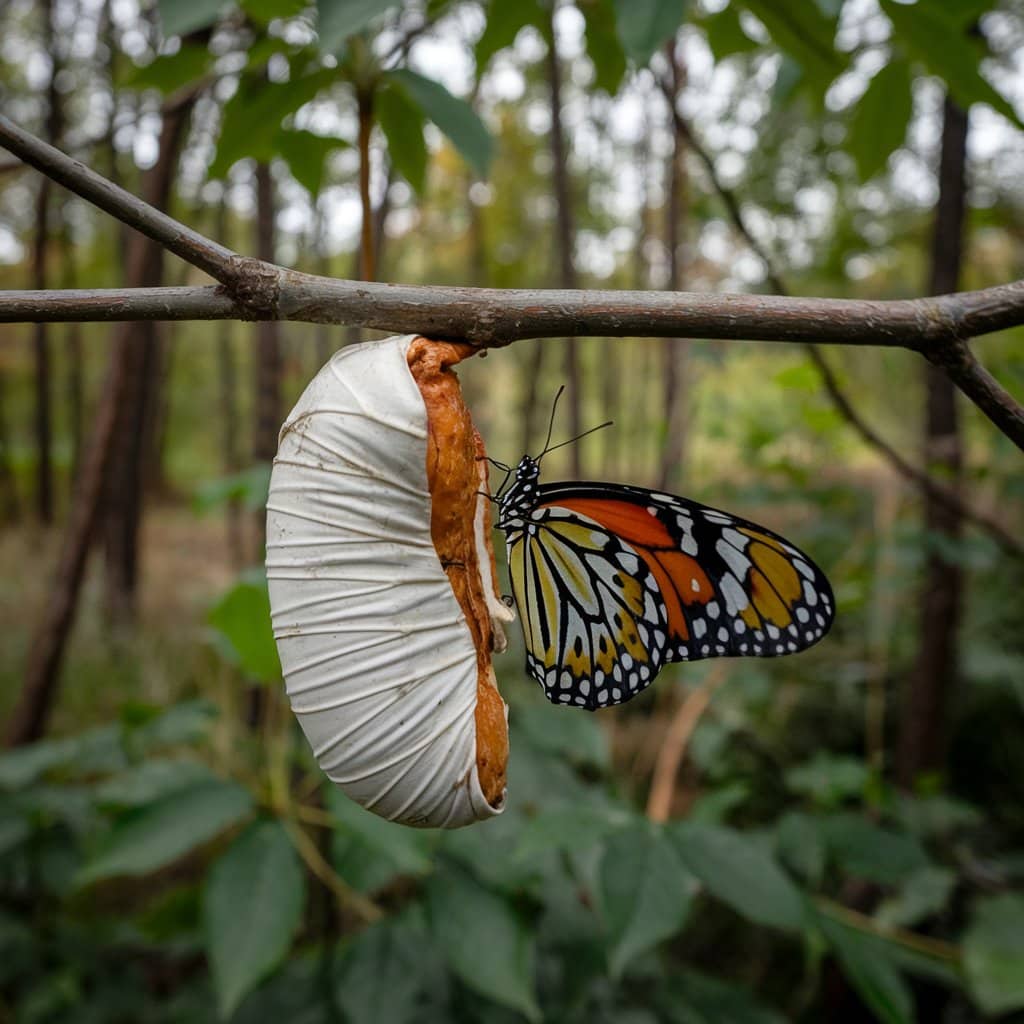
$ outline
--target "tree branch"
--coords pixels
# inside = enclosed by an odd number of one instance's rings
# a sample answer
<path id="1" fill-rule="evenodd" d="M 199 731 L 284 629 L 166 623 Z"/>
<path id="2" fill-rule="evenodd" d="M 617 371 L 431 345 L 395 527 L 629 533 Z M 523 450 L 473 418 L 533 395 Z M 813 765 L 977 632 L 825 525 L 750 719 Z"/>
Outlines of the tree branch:
<path id="1" fill-rule="evenodd" d="M 1024 324 L 1024 280 L 983 290 L 912 300 L 881 301 L 749 295 L 565 290 L 505 290 L 396 285 L 328 279 L 293 271 L 235 253 L 145 203 L 0 115 L 0 143 L 27 163 L 220 281 L 223 288 L 151 289 L 142 294 L 123 289 L 0 293 L 0 322 L 138 319 L 278 319 L 341 324 L 467 340 L 482 347 L 502 346 L 519 339 L 552 336 L 694 337 L 900 347 L 917 351 L 935 361 L 950 361 L 966 394 L 1024 451 L 1024 411 L 972 358 L 949 356 L 962 339 Z M 766 262 L 778 291 L 781 283 L 745 225 L 734 198 L 729 197 L 731 215 L 749 243 Z M 713 172 L 713 166 L 674 107 L 693 148 Z"/>

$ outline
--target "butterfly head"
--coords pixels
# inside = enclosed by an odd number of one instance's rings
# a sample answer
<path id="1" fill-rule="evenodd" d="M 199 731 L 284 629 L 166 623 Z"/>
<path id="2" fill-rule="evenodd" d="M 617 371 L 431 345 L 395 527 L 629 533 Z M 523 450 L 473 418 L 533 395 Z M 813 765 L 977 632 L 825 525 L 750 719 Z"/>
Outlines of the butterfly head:
<path id="1" fill-rule="evenodd" d="M 539 460 L 525 454 L 516 467 L 503 494 L 499 498 L 500 507 L 498 529 L 513 529 L 522 526 L 525 519 L 536 506 L 538 501 L 540 465 Z"/>

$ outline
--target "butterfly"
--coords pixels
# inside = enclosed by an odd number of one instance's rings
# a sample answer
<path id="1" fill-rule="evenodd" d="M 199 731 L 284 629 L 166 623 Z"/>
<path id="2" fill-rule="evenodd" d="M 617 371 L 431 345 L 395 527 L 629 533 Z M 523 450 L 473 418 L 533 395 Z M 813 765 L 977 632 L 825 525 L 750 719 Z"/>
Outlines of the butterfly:
<path id="1" fill-rule="evenodd" d="M 552 449 L 547 442 L 541 456 L 524 456 L 515 468 L 496 463 L 507 475 L 497 494 L 498 516 L 496 527 L 505 533 L 513 597 L 521 619 L 527 655 L 527 670 L 541 685 L 550 702 L 593 710 L 626 702 L 647 687 L 667 663 L 721 656 L 776 656 L 799 652 L 818 642 L 832 626 L 835 599 L 825 575 L 804 553 L 764 526 L 682 497 L 623 484 L 591 482 L 540 483 L 540 460 Z"/>

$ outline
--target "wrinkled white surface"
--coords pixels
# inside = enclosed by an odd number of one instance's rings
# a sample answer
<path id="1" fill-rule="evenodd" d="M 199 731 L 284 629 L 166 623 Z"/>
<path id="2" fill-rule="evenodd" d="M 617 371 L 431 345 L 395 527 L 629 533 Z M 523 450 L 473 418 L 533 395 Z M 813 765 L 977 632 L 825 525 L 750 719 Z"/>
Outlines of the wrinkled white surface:
<path id="1" fill-rule="evenodd" d="M 282 428 L 267 505 L 267 571 L 274 630 L 290 701 L 322 769 L 354 800 L 384 817 L 414 825 L 456 827 L 497 814 L 481 793 L 476 767 L 477 663 L 470 631 L 432 543 L 426 465 L 427 417 L 425 405 L 406 362 L 406 353 L 414 335 L 345 348 L 334 355 L 306 389 Z"/>

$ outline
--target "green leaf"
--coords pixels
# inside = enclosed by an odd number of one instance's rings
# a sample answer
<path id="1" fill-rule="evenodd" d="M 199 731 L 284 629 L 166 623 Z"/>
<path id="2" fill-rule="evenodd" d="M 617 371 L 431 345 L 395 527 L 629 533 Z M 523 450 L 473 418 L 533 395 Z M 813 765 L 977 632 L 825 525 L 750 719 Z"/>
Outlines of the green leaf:
<path id="1" fill-rule="evenodd" d="M 275 19 L 286 19 L 295 17 L 303 13 L 308 5 L 307 0 L 238 0 L 239 6 L 254 21 L 263 26 L 267 25 Z"/>
<path id="2" fill-rule="evenodd" d="M 814 817 L 796 812 L 789 812 L 779 819 L 776 828 L 776 847 L 780 859 L 812 886 L 818 886 L 824 873 L 826 857 L 825 845 L 818 821 Z"/>
<path id="3" fill-rule="evenodd" d="M 585 42 L 587 54 L 594 68 L 596 87 L 611 95 L 616 95 L 627 69 L 627 58 L 619 38 L 616 26 L 616 14 L 611 0 L 579 0 L 578 5 L 585 18 Z"/>
<path id="4" fill-rule="evenodd" d="M 284 119 L 312 99 L 322 90 L 338 79 L 337 69 L 319 68 L 283 83 L 267 81 L 262 72 L 250 72 L 242 76 L 238 89 L 224 107 L 221 129 L 216 152 L 208 173 L 211 178 L 223 177 L 234 163 L 245 157 L 267 162 L 277 155 L 276 142 Z"/>
<path id="5" fill-rule="evenodd" d="M 512 45 L 521 30 L 528 25 L 540 28 L 546 24 L 546 18 L 537 0 L 517 0 L 513 3 L 506 0 L 492 0 L 486 11 L 486 20 L 485 27 L 474 47 L 476 73 L 478 78 L 482 75 L 493 56 L 501 50 Z"/>
<path id="6" fill-rule="evenodd" d="M 119 767 L 125 763 L 120 730 L 117 726 L 101 726 L 70 737 L 38 741 L 0 754 L 0 790 L 21 790 L 55 769 L 81 769 L 89 766 L 108 769 Z"/>
<path id="7" fill-rule="evenodd" d="M 809 761 L 794 767 L 786 773 L 786 783 L 793 791 L 809 797 L 822 806 L 832 807 L 847 799 L 861 796 L 870 776 L 867 766 L 862 760 L 848 757 L 839 757 L 821 752 Z"/>
<path id="8" fill-rule="evenodd" d="M 873 1010 L 881 1024 L 913 1024 L 914 1017 L 912 996 L 898 969 L 885 954 L 885 947 L 881 941 L 865 935 L 833 919 L 821 916 L 820 923 L 823 933 L 836 954 L 844 973 L 869 1008 Z"/>
<path id="9" fill-rule="evenodd" d="M 166 96 L 186 85 L 201 78 L 208 70 L 214 58 L 206 46 L 190 43 L 182 45 L 176 53 L 159 56 L 143 67 L 134 67 L 125 75 L 121 84 L 127 89 L 156 89 Z"/>
<path id="10" fill-rule="evenodd" d="M 618 978 L 629 963 L 637 956 L 680 931 L 684 926 L 696 885 L 680 858 L 675 846 L 665 831 L 644 821 L 639 827 L 618 832 L 606 844 L 600 867 L 601 902 L 609 935 L 609 963 L 612 976 Z"/>
<path id="11" fill-rule="evenodd" d="M 813 80 L 822 96 L 825 89 L 844 69 L 845 61 L 834 48 L 835 24 L 816 5 L 805 0 L 743 0 L 743 5 L 761 21 L 776 45 L 798 63 L 808 77 Z"/>
<path id="12" fill-rule="evenodd" d="M 716 60 L 722 60 L 735 54 L 751 53 L 761 46 L 744 32 L 736 7 L 728 5 L 720 11 L 700 20 L 699 24 L 704 30 L 710 47 Z"/>
<path id="13" fill-rule="evenodd" d="M 109 877 L 146 874 L 170 863 L 246 817 L 252 809 L 252 798 L 248 791 L 234 783 L 218 782 L 204 783 L 180 790 L 161 800 L 123 818 L 115 824 L 98 854 L 79 874 L 78 881 L 83 885 Z"/>
<path id="14" fill-rule="evenodd" d="M 254 581 L 245 578 L 233 586 L 211 611 L 208 620 L 223 641 L 220 646 L 225 655 L 249 677 L 262 682 L 271 682 L 280 678 L 281 671 L 272 629 L 269 597 L 265 580 Z"/>
<path id="15" fill-rule="evenodd" d="M 560 762 L 571 764 L 580 768 L 607 771 L 610 766 L 610 753 L 607 735 L 598 722 L 596 716 L 586 715 L 551 715 L 549 705 L 531 703 L 516 709 L 515 724 L 532 746 L 538 750 L 554 756 Z"/>
<path id="16" fill-rule="evenodd" d="M 319 48 L 322 52 L 334 54 L 340 51 L 348 38 L 362 31 L 377 17 L 393 7 L 398 6 L 398 0 L 317 0 Z"/>
<path id="17" fill-rule="evenodd" d="M 151 758 L 131 767 L 128 771 L 108 779 L 97 785 L 94 791 L 94 797 L 100 806 L 127 808 L 151 804 L 179 790 L 193 787 L 198 784 L 216 781 L 209 769 L 200 762 L 192 761 Z"/>
<path id="18" fill-rule="evenodd" d="M 413 829 L 386 820 L 364 809 L 344 794 L 340 788 L 332 785 L 324 791 L 328 811 L 336 823 L 340 832 L 355 835 L 376 851 L 378 856 L 388 858 L 399 872 L 412 875 L 425 875 L 433 869 L 431 851 L 437 840 L 437 832 L 430 830 Z"/>
<path id="19" fill-rule="evenodd" d="M 805 912 L 801 894 L 772 858 L 741 833 L 725 827 L 684 823 L 673 828 L 672 835 L 682 861 L 707 888 L 710 893 L 750 920 L 788 930 L 800 930 L 804 924 Z"/>
<path id="20" fill-rule="evenodd" d="M 630 823 L 631 814 L 623 809 L 612 807 L 575 805 L 544 811 L 529 820 L 520 833 L 516 851 L 517 859 L 526 860 L 554 850 L 584 850 L 594 845 L 607 836 Z"/>
<path id="21" fill-rule="evenodd" d="M 891 153 L 903 143 L 912 111 L 912 79 L 909 65 L 903 60 L 893 59 L 874 76 L 854 111 L 849 130 L 848 145 L 857 165 L 860 181 L 866 182 L 883 170 Z"/>
<path id="22" fill-rule="evenodd" d="M 441 982 L 433 976 L 444 968 L 430 947 L 430 938 L 416 914 L 408 913 L 383 920 L 362 931 L 346 949 L 336 975 L 337 1000 L 352 1024 L 379 1022 L 390 1024 L 406 1024 L 422 1017 L 422 1001 L 424 992 L 436 987 Z"/>
<path id="23" fill-rule="evenodd" d="M 925 851 L 915 838 L 877 825 L 860 815 L 850 813 L 821 818 L 821 827 L 832 857 L 846 872 L 855 876 L 884 884 L 900 884 L 915 872 L 927 867 L 929 862 Z"/>
<path id="24" fill-rule="evenodd" d="M 625 52 L 639 68 L 646 66 L 654 52 L 674 36 L 682 21 L 688 4 L 686 0 L 614 0 L 617 30 Z"/>
<path id="25" fill-rule="evenodd" d="M 215 22 L 225 4 L 225 0 L 158 0 L 158 8 L 163 33 L 165 37 L 186 35 L 196 30 L 207 27 Z"/>
<path id="26" fill-rule="evenodd" d="M 895 41 L 904 48 L 908 56 L 922 63 L 930 73 L 942 79 L 956 102 L 965 109 L 977 102 L 986 103 L 1018 127 L 1024 128 L 1012 105 L 983 78 L 980 72 L 980 63 L 985 51 L 979 40 L 971 38 L 967 33 L 968 26 L 963 25 L 940 4 L 933 2 L 919 2 L 912 5 L 897 3 L 892 0 L 882 0 L 882 8 L 892 23 Z"/>
<path id="27" fill-rule="evenodd" d="M 427 887 L 427 909 L 432 934 L 452 970 L 469 988 L 502 1005 L 518 1011 L 532 1021 L 541 1021 L 541 1012 L 535 997 L 533 977 L 535 952 L 532 935 L 507 901 L 483 886 L 467 873 L 451 866 L 431 879 Z"/>
<path id="28" fill-rule="evenodd" d="M 935 867 L 926 867 L 913 873 L 905 880 L 896 896 L 882 902 L 875 914 L 876 920 L 885 927 L 913 927 L 926 918 L 938 913 L 945 908 L 956 885 L 956 875 L 951 870 Z"/>
<path id="29" fill-rule="evenodd" d="M 399 69 L 388 73 L 391 79 L 400 82 L 411 98 L 449 139 L 479 177 L 486 177 L 493 153 L 493 141 L 486 127 L 472 108 L 467 102 L 454 96 L 441 84 L 407 69 Z"/>
<path id="30" fill-rule="evenodd" d="M 963 940 L 964 967 L 972 996 L 986 1014 L 999 1014 L 1024 1008 L 1024 896 L 1006 893 L 978 900 L 974 905 L 971 921 Z"/>
<path id="31" fill-rule="evenodd" d="M 348 148 L 351 144 L 346 140 L 336 136 L 324 136 L 305 130 L 281 129 L 276 136 L 275 145 L 278 152 L 288 165 L 290 173 L 315 199 L 318 195 L 322 186 L 325 162 L 329 154 L 341 148 Z"/>
<path id="32" fill-rule="evenodd" d="M 751 993 L 739 985 L 685 968 L 672 974 L 669 985 L 673 1007 L 684 1006 L 695 1012 L 696 1016 L 677 1017 L 674 1013 L 664 1019 L 686 1021 L 695 1024 L 785 1024 L 785 1018 L 773 1011 L 759 1005 Z"/>
<path id="33" fill-rule="evenodd" d="M 301 919 L 306 894 L 304 872 L 284 828 L 277 821 L 266 820 L 253 823 L 212 866 L 204 891 L 203 912 L 205 939 L 221 1016 L 228 1017 L 252 988 L 281 962 L 291 945 L 292 937 Z"/>
<path id="34" fill-rule="evenodd" d="M 414 103 L 399 82 L 386 80 L 376 96 L 376 110 L 378 119 L 387 141 L 388 153 L 396 170 L 403 175 L 417 193 L 422 194 L 425 186 L 427 159 L 427 149 L 423 134 L 424 115 L 420 107 Z"/>

